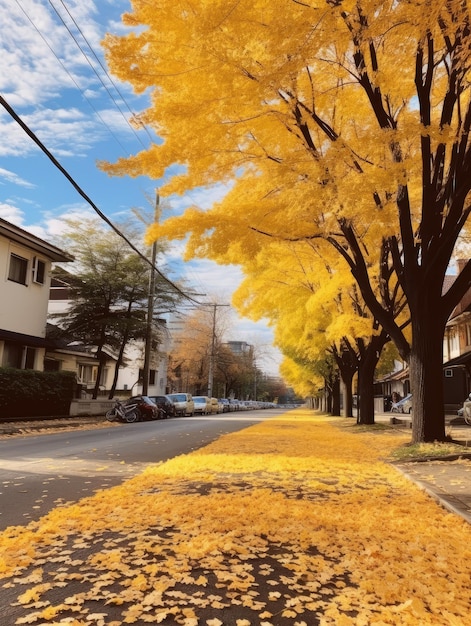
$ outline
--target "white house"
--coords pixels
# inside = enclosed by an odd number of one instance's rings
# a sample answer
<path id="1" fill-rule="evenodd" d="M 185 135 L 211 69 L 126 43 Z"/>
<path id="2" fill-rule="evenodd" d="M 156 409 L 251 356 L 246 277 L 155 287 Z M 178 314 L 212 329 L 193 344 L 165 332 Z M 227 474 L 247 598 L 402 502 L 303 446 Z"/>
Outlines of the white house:
<path id="1" fill-rule="evenodd" d="M 95 357 L 95 346 L 84 346 L 74 342 L 48 350 L 46 354 L 46 369 L 72 370 L 77 372 L 77 381 L 85 394 L 90 393 L 95 385 L 98 369 L 98 363 Z M 167 380 L 168 356 L 170 342 L 170 336 L 164 320 L 160 321 L 154 325 L 150 354 L 150 363 L 148 393 L 151 396 L 166 394 Z M 142 393 L 142 373 L 144 362 L 145 345 L 143 341 L 131 340 L 126 346 L 123 364 L 119 369 L 115 396 L 135 395 Z M 65 313 L 70 306 L 71 300 L 70 289 L 67 283 L 54 278 L 51 285 L 49 307 L 49 321 L 53 324 L 60 324 L 55 316 Z M 106 395 L 112 386 L 117 355 L 109 351 L 107 362 L 102 372 L 100 383 L 100 395 Z"/>
<path id="2" fill-rule="evenodd" d="M 27 369 L 43 370 L 45 350 L 48 344 L 46 337 L 47 316 L 52 262 L 71 262 L 74 258 L 47 242 L 0 218 L 0 366 Z"/>

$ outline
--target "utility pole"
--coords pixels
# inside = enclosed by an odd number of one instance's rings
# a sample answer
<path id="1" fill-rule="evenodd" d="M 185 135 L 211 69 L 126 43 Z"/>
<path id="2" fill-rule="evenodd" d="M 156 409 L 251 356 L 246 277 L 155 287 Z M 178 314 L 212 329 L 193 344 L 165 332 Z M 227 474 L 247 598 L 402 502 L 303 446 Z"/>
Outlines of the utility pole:
<path id="1" fill-rule="evenodd" d="M 147 309 L 145 347 L 143 373 L 142 395 L 147 395 L 148 393 L 150 369 L 150 362 L 152 342 L 153 328 L 154 297 L 155 287 L 155 268 L 157 252 L 157 243 L 155 240 L 152 245 L 151 261 L 151 265 L 149 281 L 148 304 Z M 156 197 L 154 215 L 154 220 L 156 223 L 159 219 L 159 195 L 156 189 Z"/>
<path id="2" fill-rule="evenodd" d="M 212 329 L 211 348 L 209 364 L 208 373 L 208 390 L 207 394 L 211 399 L 212 395 L 213 385 L 214 371 L 215 349 L 215 340 L 216 322 L 216 318 L 217 304 L 213 304 L 213 318 Z"/>
<path id="3" fill-rule="evenodd" d="M 207 395 L 211 398 L 213 394 L 213 380 L 214 376 L 215 354 L 216 332 L 216 321 L 217 307 L 226 306 L 231 306 L 228 304 L 220 304 L 214 303 L 211 305 L 213 308 L 212 331 L 211 343 L 211 347 L 208 372 L 208 388 Z"/>

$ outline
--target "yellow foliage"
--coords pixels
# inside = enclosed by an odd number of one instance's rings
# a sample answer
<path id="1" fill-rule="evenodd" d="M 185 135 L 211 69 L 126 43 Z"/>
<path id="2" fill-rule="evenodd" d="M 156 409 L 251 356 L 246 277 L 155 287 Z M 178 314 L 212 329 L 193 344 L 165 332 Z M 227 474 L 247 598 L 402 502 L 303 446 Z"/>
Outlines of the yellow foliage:
<path id="1" fill-rule="evenodd" d="M 101 167 L 114 175 L 148 176 L 167 180 L 160 193 L 168 195 L 217 184 L 227 185 L 227 195 L 208 210 L 195 207 L 148 230 L 148 241 L 161 237 L 186 241 L 186 258 L 207 257 L 223 264 L 240 264 L 247 279 L 234 300 L 239 308 L 257 320 L 266 315 L 277 331 L 277 343 L 287 354 L 313 343 L 312 353 L 297 355 L 314 360 L 322 348 L 319 332 L 314 340 L 311 320 L 327 318 L 326 341 L 337 343 L 340 337 L 368 337 L 371 321 L 361 313 L 356 319 L 348 301 L 346 279 L 352 269 L 331 259 L 353 253 L 341 230 L 342 223 L 352 227 L 375 294 L 379 294 L 380 249 L 385 238 L 408 246 L 407 259 L 413 270 L 402 283 L 412 295 L 416 286 L 415 263 L 433 261 L 424 274 L 433 274 L 451 253 L 454 234 L 466 220 L 467 159 L 455 170 L 453 158 L 468 149 L 467 113 L 470 103 L 469 5 L 458 0 L 377 1 L 310 2 L 242 0 L 229 5 L 221 0 L 194 3 L 187 0 L 163 0 L 157 4 L 132 0 L 132 10 L 122 18 L 129 29 L 124 36 L 109 34 L 103 43 L 110 69 L 139 93 L 149 92 L 151 103 L 137 118 L 154 129 L 162 141 L 135 155 Z M 451 226 L 442 246 L 433 229 Z M 284 298 L 272 300 L 259 294 L 278 290 Z M 455 199 L 463 176 L 463 210 Z M 333 247 L 326 255 L 325 241 Z M 340 288 L 334 277 L 344 278 Z M 320 267 L 325 262 L 330 274 Z M 320 303 L 329 303 L 327 312 Z"/>
<path id="2" fill-rule="evenodd" d="M 116 624 L 155 623 L 219 626 L 218 612 L 201 622 L 200 611 L 229 612 L 242 606 L 254 616 L 234 621 L 238 624 L 276 624 L 279 614 L 295 626 L 318 623 L 333 626 L 338 624 L 408 626 L 431 624 L 435 626 L 465 626 L 470 610 L 469 592 L 471 529 L 465 522 L 448 513 L 383 460 L 408 437 L 402 433 L 377 431 L 365 432 L 346 427 L 348 420 L 321 417 L 303 408 L 220 438 L 205 448 L 158 465 L 112 489 L 102 490 L 72 506 L 61 506 L 30 526 L 11 528 L 0 534 L 0 555 L 10 564 L 1 578 L 17 598 L 18 623 Z M 62 563 L 59 577 L 42 569 L 44 560 Z M 102 602 L 108 613 L 88 613 L 87 601 Z M 75 580 L 80 580 L 80 590 L 71 594 Z M 89 537 L 88 548 L 78 540 L 83 536 Z M 24 559 L 25 546 L 35 546 Z M 65 616 L 57 622 L 59 611 Z"/>

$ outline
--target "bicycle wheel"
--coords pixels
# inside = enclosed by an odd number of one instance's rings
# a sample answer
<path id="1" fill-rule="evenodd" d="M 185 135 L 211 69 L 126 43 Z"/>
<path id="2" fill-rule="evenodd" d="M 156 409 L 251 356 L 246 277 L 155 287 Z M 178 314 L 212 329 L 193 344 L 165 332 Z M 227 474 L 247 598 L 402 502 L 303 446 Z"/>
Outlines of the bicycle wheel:
<path id="1" fill-rule="evenodd" d="M 137 421 L 139 416 L 138 413 L 137 409 L 133 409 L 128 412 L 125 413 L 125 421 L 128 423 L 132 423 Z"/>

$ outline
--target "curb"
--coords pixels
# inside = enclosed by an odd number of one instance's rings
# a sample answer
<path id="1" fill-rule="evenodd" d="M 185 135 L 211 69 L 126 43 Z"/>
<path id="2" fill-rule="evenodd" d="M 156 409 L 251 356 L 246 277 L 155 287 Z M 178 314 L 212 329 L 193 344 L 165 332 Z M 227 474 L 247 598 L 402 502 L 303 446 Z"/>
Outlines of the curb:
<path id="1" fill-rule="evenodd" d="M 415 484 L 445 509 L 454 514 L 460 517 L 469 524 L 471 524 L 471 513 L 464 509 L 465 505 L 458 500 L 458 499 L 440 492 L 436 489 L 431 488 L 428 484 L 414 477 L 401 467 L 397 465 L 391 464 L 406 478 Z M 454 504 L 452 500 L 456 500 L 458 504 Z"/>

